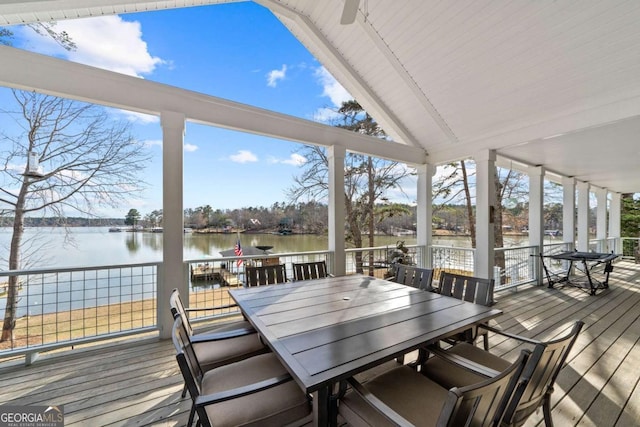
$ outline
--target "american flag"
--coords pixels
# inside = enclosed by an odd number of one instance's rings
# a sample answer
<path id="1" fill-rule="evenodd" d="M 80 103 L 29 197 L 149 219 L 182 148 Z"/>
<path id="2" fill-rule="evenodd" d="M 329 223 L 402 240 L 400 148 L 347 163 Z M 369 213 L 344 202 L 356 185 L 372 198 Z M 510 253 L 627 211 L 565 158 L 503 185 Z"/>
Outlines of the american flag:
<path id="1" fill-rule="evenodd" d="M 243 256 L 243 253 L 240 242 L 240 239 L 238 238 L 236 243 L 234 247 L 234 252 L 236 256 Z M 243 260 L 239 259 L 237 261 L 237 265 L 238 267 L 243 264 Z"/>

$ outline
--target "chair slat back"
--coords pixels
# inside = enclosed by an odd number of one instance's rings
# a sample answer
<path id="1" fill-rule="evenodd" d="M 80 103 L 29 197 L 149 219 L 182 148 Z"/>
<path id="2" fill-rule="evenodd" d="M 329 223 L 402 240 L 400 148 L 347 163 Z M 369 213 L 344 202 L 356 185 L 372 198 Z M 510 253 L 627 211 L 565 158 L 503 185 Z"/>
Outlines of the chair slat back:
<path id="1" fill-rule="evenodd" d="M 398 283 L 402 284 L 406 284 L 407 268 L 405 265 L 401 264 L 396 264 L 395 269 L 395 275 L 393 280 Z"/>
<path id="2" fill-rule="evenodd" d="M 178 316 L 182 319 L 182 323 L 189 336 L 193 335 L 193 329 L 191 325 L 183 303 L 180 296 L 177 288 L 171 292 L 169 303 L 174 320 Z"/>
<path id="3" fill-rule="evenodd" d="M 286 268 L 284 264 L 277 264 L 279 265 L 256 266 L 247 266 L 245 269 L 245 286 L 249 287 L 283 283 L 287 281 Z"/>
<path id="4" fill-rule="evenodd" d="M 582 321 L 577 321 L 567 335 L 552 341 L 537 344 L 523 373 L 523 377 L 529 378 L 528 382 L 517 389 L 505 415 L 505 421 L 512 425 L 520 425 L 534 412 L 542 405 L 544 399 L 550 397 L 556 379 L 565 362 L 584 324 Z"/>
<path id="5" fill-rule="evenodd" d="M 465 387 L 451 389 L 438 421 L 438 426 L 477 426 L 481 427 L 499 425 L 505 413 L 507 406 L 513 395 L 524 367 L 530 355 L 530 350 L 522 350 L 518 360 L 507 369 L 496 376 L 487 380 Z"/>
<path id="6" fill-rule="evenodd" d="M 296 263 L 292 264 L 294 276 L 294 281 L 319 279 L 327 277 L 327 269 L 325 261 L 316 261 L 318 262 Z"/>
<path id="7" fill-rule="evenodd" d="M 187 332 L 180 316 L 176 316 L 172 331 L 172 337 L 174 345 L 176 349 L 176 358 L 188 390 L 193 400 L 201 394 L 201 384 L 203 372 L 199 363 Z"/>
<path id="8" fill-rule="evenodd" d="M 395 276 L 393 280 L 398 283 L 417 288 L 422 290 L 429 291 L 434 290 L 432 283 L 433 275 L 433 270 L 431 269 L 409 266 L 402 264 L 397 264 L 396 267 Z"/>
<path id="9" fill-rule="evenodd" d="M 493 304 L 494 279 L 487 279 L 450 273 L 448 272 L 442 272 L 440 276 L 439 285 L 439 292 L 443 295 L 450 296 L 465 301 L 488 306 Z"/>

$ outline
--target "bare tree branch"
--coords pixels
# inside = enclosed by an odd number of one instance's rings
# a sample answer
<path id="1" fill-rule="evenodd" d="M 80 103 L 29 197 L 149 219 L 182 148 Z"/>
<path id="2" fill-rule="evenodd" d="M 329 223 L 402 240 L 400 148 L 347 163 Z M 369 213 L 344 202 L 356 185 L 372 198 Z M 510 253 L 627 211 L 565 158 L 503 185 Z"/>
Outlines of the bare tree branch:
<path id="1" fill-rule="evenodd" d="M 91 216 L 96 206 L 116 206 L 128 197 L 135 197 L 146 184 L 137 177 L 150 158 L 144 146 L 131 135 L 129 124 L 111 121 L 104 108 L 31 92 L 13 91 L 15 102 L 15 111 L 4 110 L 0 113 L 14 120 L 21 134 L 9 137 L 1 134 L 2 144 L 2 168 L 0 172 L 0 209 L 3 213 L 10 212 L 13 216 L 13 229 L 8 264 L 8 270 L 16 270 L 24 267 L 36 246 L 27 247 L 22 240 L 25 216 L 39 212 L 43 215 L 48 212 L 63 217 L 73 210 Z M 17 276 L 10 276 L 1 341 L 11 339 L 15 320 L 18 297 Z M 42 170 L 30 172 L 25 161 L 29 153 L 35 153 Z"/>

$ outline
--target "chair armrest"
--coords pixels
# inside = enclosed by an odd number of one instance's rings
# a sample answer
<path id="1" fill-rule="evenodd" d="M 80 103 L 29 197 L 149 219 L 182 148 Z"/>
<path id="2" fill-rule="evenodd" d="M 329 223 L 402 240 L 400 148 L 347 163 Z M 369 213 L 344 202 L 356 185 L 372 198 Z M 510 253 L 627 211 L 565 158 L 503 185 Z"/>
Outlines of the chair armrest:
<path id="1" fill-rule="evenodd" d="M 252 334 L 257 332 L 252 328 L 239 328 L 237 329 L 222 332 L 202 333 L 196 335 L 192 335 L 190 339 L 193 344 L 206 342 L 219 341 L 228 339 Z"/>
<path id="2" fill-rule="evenodd" d="M 403 417 L 374 395 L 354 378 L 352 377 L 347 380 L 355 393 L 356 393 L 381 415 L 399 427 L 411 427 L 414 425 Z"/>
<path id="3" fill-rule="evenodd" d="M 500 335 L 519 341 L 536 345 L 541 343 L 540 341 L 516 335 L 503 331 L 497 329 L 492 327 L 485 324 L 479 324 L 478 327 L 494 333 Z"/>
<path id="4" fill-rule="evenodd" d="M 443 350 L 434 345 L 432 345 L 427 348 L 435 357 L 439 357 L 447 362 L 481 376 L 488 378 L 494 377 L 500 374 L 500 372 L 473 361 L 458 355 Z"/>
<path id="5" fill-rule="evenodd" d="M 256 393 L 274 387 L 292 380 L 291 375 L 287 374 L 279 376 L 248 385 L 208 395 L 202 395 L 197 397 L 195 403 L 196 406 L 205 406 L 226 401 Z"/>

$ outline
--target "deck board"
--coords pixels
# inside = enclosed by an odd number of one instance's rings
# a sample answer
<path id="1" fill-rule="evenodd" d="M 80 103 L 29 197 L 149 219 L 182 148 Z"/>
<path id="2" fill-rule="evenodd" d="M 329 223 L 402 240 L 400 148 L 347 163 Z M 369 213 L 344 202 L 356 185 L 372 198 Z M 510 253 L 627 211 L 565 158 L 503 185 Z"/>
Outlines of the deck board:
<path id="1" fill-rule="evenodd" d="M 556 426 L 573 426 L 624 427 L 640 425 L 640 376 L 637 368 L 640 364 L 640 266 L 627 262 L 619 262 L 610 277 L 610 288 L 593 297 L 576 288 L 550 289 L 543 287 L 523 287 L 517 292 L 507 291 L 496 294 L 497 306 L 505 313 L 490 323 L 505 330 L 533 338 L 547 339 L 564 334 L 575 320 L 582 319 L 586 324 L 558 380 L 552 399 L 552 412 Z M 185 426 L 191 400 L 181 398 L 183 381 L 175 360 L 173 345 L 170 340 L 159 341 L 155 338 L 138 338 L 133 340 L 42 355 L 33 365 L 25 367 L 21 361 L 0 362 L 0 404 L 64 405 L 66 426 Z M 508 359 L 515 359 L 520 349 L 512 340 L 490 335 L 491 351 Z M 545 425 L 540 412 L 533 415 L 526 423 L 527 427 Z"/>

